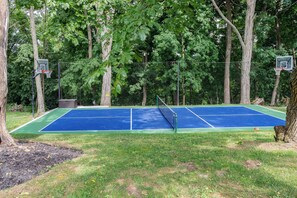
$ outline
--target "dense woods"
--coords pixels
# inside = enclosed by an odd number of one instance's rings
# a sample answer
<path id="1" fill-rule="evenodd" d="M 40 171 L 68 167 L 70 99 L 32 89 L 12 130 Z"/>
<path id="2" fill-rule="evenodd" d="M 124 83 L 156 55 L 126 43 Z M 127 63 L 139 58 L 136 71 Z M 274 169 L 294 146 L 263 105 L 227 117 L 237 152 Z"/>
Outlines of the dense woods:
<path id="1" fill-rule="evenodd" d="M 58 92 L 58 62 L 61 66 L 61 76 L 62 98 L 77 98 L 80 104 L 85 105 L 97 104 L 108 105 L 155 105 L 155 95 L 160 95 L 170 104 L 197 104 L 240 103 L 248 103 L 256 97 L 264 98 L 266 102 L 270 104 L 276 76 L 273 69 L 276 55 L 292 55 L 292 50 L 297 46 L 296 30 L 292 27 L 296 26 L 297 4 L 292 1 L 251 2 L 255 5 L 255 13 L 252 17 L 254 22 L 252 27 L 248 27 L 247 10 L 251 8 L 249 2 L 235 1 L 215 1 L 223 15 L 227 16 L 238 31 L 242 38 L 233 30 L 230 35 L 230 27 L 215 9 L 211 1 L 120 1 L 48 1 L 19 1 L 11 2 L 10 6 L 11 10 L 8 49 L 8 63 L 9 89 L 8 102 L 26 105 L 30 105 L 30 76 L 34 63 L 34 56 L 49 59 L 50 67 L 53 71 L 52 79 L 44 79 L 45 106 L 49 109 L 57 106 Z M 281 103 L 290 95 L 289 86 L 289 72 L 282 72 L 276 98 L 276 105 Z M 38 46 L 38 55 L 34 55 L 32 44 L 32 27 L 30 31 L 30 14 L 33 8 L 36 27 L 36 34 Z M 247 35 L 247 28 L 251 28 L 252 33 Z M 246 52 L 246 44 L 252 52 Z M 225 67 L 231 69 L 226 73 Z M 246 39 L 251 39 L 248 44 Z"/>
<path id="2" fill-rule="evenodd" d="M 2 74 L 6 76 L 6 63 L 8 63 L 8 103 L 29 105 L 31 101 L 30 87 L 32 70 L 36 68 L 38 58 L 48 59 L 53 74 L 51 79 L 46 79 L 41 75 L 35 78 L 38 113 L 42 114 L 47 109 L 56 108 L 58 101 L 58 75 L 60 74 L 60 83 L 61 87 L 60 98 L 77 98 L 80 105 L 154 105 L 156 95 L 162 96 L 167 103 L 176 105 L 233 103 L 250 104 L 253 99 L 260 98 L 273 105 L 287 102 L 291 98 L 287 114 L 287 126 L 278 127 L 284 138 L 275 138 L 284 141 L 296 140 L 296 101 L 296 73 L 282 72 L 280 76 L 275 76 L 274 68 L 276 56 L 289 55 L 296 57 L 297 40 L 296 35 L 297 2 L 289 0 L 280 0 L 266 2 L 253 0 L 241 1 L 197 0 L 179 1 L 168 0 L 126 1 L 56 1 L 52 0 L 36 1 L 27 0 L 25 1 L 11 1 L 9 7 L 11 11 L 7 43 L 8 12 L 4 9 L 1 13 L 5 18 L 1 25 L 1 47 Z M 3 86 L 0 104 L 2 120 L 5 123 L 6 85 L 6 77 L 2 77 Z"/>

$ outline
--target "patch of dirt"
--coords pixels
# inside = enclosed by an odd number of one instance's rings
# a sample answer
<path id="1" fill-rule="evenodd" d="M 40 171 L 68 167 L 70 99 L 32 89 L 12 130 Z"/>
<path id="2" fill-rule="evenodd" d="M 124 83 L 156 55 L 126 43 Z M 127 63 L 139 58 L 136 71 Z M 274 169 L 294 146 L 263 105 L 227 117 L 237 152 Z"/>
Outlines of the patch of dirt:
<path id="1" fill-rule="evenodd" d="M 23 183 L 28 180 L 32 179 L 33 177 L 41 174 L 48 171 L 52 166 L 77 157 L 82 155 L 82 151 L 67 148 L 59 147 L 54 146 L 42 143 L 20 141 L 16 147 L 0 147 L 0 190 L 1 190 Z"/>
<path id="2" fill-rule="evenodd" d="M 258 160 L 247 160 L 246 162 L 245 160 L 244 166 L 248 169 L 256 169 L 260 167 L 261 166 L 261 162 Z"/>
<path id="3" fill-rule="evenodd" d="M 224 198 L 224 196 L 220 193 L 216 192 L 214 193 L 213 193 L 209 196 L 212 198 Z"/>
<path id="4" fill-rule="evenodd" d="M 239 142 L 235 142 L 229 143 L 227 144 L 226 147 L 232 149 L 243 149 L 254 148 L 258 146 L 261 142 L 257 141 L 237 141 Z"/>
<path id="5" fill-rule="evenodd" d="M 192 162 L 187 162 L 185 163 L 181 163 L 180 165 L 186 168 L 188 172 L 189 171 L 191 172 L 197 170 L 197 166 Z"/>
<path id="6" fill-rule="evenodd" d="M 239 145 L 233 142 L 229 143 L 226 145 L 227 148 L 232 149 L 236 149 L 238 146 Z"/>
<path id="7" fill-rule="evenodd" d="M 225 188 L 229 189 L 233 189 L 239 192 L 240 194 L 240 192 L 244 192 L 246 189 L 239 184 L 230 182 L 231 181 L 223 181 L 225 182 L 220 182 L 219 185 Z"/>
<path id="8" fill-rule="evenodd" d="M 117 179 L 116 182 L 117 183 L 122 186 L 123 185 L 126 183 L 125 179 L 120 178 L 122 179 Z"/>
<path id="9" fill-rule="evenodd" d="M 267 143 L 263 143 L 257 146 L 259 147 L 256 147 L 262 150 L 269 151 L 293 151 L 297 152 L 297 144 L 293 142 L 291 143 L 275 142 L 271 142 Z"/>
<path id="10" fill-rule="evenodd" d="M 198 177 L 206 179 L 210 178 L 209 177 L 209 175 L 207 174 L 198 174 Z"/>
<path id="11" fill-rule="evenodd" d="M 134 196 L 132 197 L 140 198 L 142 197 L 142 193 L 141 192 L 135 185 L 131 184 L 126 188 L 126 189 L 128 193 L 129 196 Z"/>
<path id="12" fill-rule="evenodd" d="M 216 174 L 218 177 L 222 177 L 226 175 L 227 171 L 223 170 L 218 170 L 217 169 Z"/>

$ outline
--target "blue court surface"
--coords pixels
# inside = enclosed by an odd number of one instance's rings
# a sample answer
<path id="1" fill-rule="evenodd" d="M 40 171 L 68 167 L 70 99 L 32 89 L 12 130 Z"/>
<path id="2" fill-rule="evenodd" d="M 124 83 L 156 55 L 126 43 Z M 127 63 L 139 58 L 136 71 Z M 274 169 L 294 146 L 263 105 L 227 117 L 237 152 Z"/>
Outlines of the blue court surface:
<path id="1" fill-rule="evenodd" d="M 112 131 L 128 131 L 151 130 L 171 130 L 172 128 L 171 124 L 167 121 L 158 108 L 106 108 L 104 109 L 73 109 L 68 111 L 63 115 L 57 119 L 56 119 L 40 130 L 40 132 L 69 132 L 82 131 L 89 132 Z M 230 129 L 234 128 L 238 129 L 253 128 L 271 128 L 277 125 L 285 125 L 285 120 L 279 116 L 276 116 L 272 113 L 266 113 L 272 110 L 265 110 L 259 111 L 252 108 L 241 106 L 216 106 L 212 107 L 184 107 L 172 108 L 177 115 L 177 125 L 178 131 L 190 129 Z"/>

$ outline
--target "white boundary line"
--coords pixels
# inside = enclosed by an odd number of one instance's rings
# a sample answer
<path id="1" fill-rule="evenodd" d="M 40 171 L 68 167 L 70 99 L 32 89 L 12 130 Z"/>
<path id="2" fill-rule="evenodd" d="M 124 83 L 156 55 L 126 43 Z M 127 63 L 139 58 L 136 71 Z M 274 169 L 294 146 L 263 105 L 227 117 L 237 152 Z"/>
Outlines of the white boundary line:
<path id="1" fill-rule="evenodd" d="M 96 108 L 100 109 L 104 108 L 108 108 L 111 106 L 77 106 L 78 109 L 83 109 L 87 108 L 94 109 L 95 108 L 96 110 Z"/>
<path id="2" fill-rule="evenodd" d="M 39 130 L 38 132 L 40 132 L 45 128 L 51 124 L 65 115 L 71 111 L 73 110 L 70 110 L 68 111 L 60 116 L 60 117 L 57 118 L 48 124 L 44 127 Z"/>
<path id="3" fill-rule="evenodd" d="M 179 133 L 185 133 L 183 130 L 189 130 L 189 132 L 185 132 L 187 133 L 191 133 L 196 130 L 211 130 L 209 131 L 204 131 L 207 132 L 218 131 L 222 129 L 249 129 L 254 130 L 252 129 L 258 128 L 263 130 L 270 129 L 271 129 L 275 126 L 247 126 L 245 127 L 226 127 L 208 128 L 179 128 L 179 130 L 182 130 Z M 66 131 L 68 130 L 62 131 L 45 131 L 42 133 L 82 133 L 86 132 L 91 133 L 109 133 L 110 131 L 114 132 L 118 132 L 129 133 L 128 131 L 130 131 L 129 129 L 119 130 L 120 129 L 116 130 L 78 130 Z M 149 131 L 153 130 L 152 134 L 153 133 L 159 133 L 156 131 L 170 131 L 168 132 L 172 133 L 172 126 L 171 128 L 167 128 L 157 129 L 153 128 L 141 129 L 132 130 L 135 131 L 131 133 L 141 133 L 141 131 Z M 224 132 L 230 132 L 228 131 L 221 131 Z"/>
<path id="4" fill-rule="evenodd" d="M 281 111 L 270 108 L 264 106 L 258 105 L 256 105 L 256 106 L 269 110 L 273 111 L 287 115 L 286 114 L 286 113 Z"/>
<path id="5" fill-rule="evenodd" d="M 130 130 L 134 130 L 132 128 L 133 123 L 132 116 L 133 116 L 132 111 L 133 111 L 131 107 L 130 112 Z"/>
<path id="6" fill-rule="evenodd" d="M 197 117 L 203 121 L 208 125 L 213 128 L 216 128 L 198 115 L 196 114 L 187 107 L 185 107 L 185 108 Z"/>
<path id="7" fill-rule="evenodd" d="M 126 118 L 129 116 L 113 116 L 115 117 L 111 116 L 96 116 L 92 117 L 66 117 L 62 119 L 96 119 L 100 118 L 105 119 L 110 118 L 108 119 L 115 118 Z"/>
<path id="8" fill-rule="evenodd" d="M 57 109 L 56 107 L 55 109 L 53 109 L 47 112 L 41 116 L 35 119 L 33 119 L 30 121 L 16 128 L 9 132 L 10 133 L 12 133 L 25 126 L 35 121 L 40 119 L 51 112 Z"/>
<path id="9" fill-rule="evenodd" d="M 210 116 L 208 117 L 219 116 L 217 117 L 222 116 L 226 117 L 231 116 L 263 116 L 267 115 L 259 112 L 259 114 L 212 114 L 200 115 L 203 116 L 207 117 Z"/>
<path id="10" fill-rule="evenodd" d="M 247 107 L 245 107 L 251 110 L 253 110 L 260 113 L 264 114 L 264 115 L 273 117 L 278 119 L 283 120 L 283 119 L 276 116 L 265 113 L 251 108 Z M 271 108 L 264 107 L 262 108 L 266 108 L 264 109 L 275 111 L 279 113 L 283 113 L 284 114 L 283 112 L 275 110 L 269 109 Z M 261 107 L 263 106 L 258 105 L 257 106 Z"/>

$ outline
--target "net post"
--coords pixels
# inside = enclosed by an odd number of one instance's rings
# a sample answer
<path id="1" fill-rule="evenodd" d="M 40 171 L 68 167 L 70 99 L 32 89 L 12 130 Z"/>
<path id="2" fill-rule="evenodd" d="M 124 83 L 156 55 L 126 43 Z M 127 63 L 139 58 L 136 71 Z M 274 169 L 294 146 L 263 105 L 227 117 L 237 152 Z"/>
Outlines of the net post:
<path id="1" fill-rule="evenodd" d="M 158 107 L 159 106 L 158 101 L 158 94 L 156 97 L 156 106 Z"/>
<path id="2" fill-rule="evenodd" d="M 175 114 L 174 117 L 174 121 L 175 125 L 174 129 L 174 133 L 177 133 L 177 114 Z"/>

